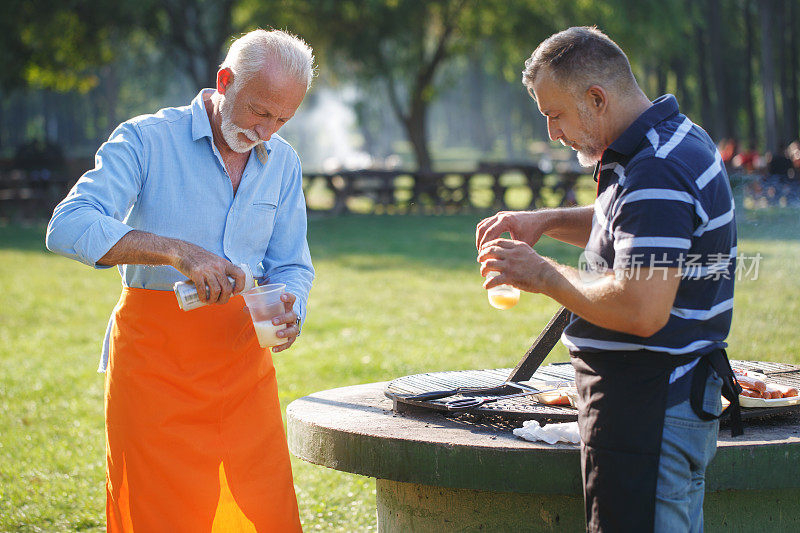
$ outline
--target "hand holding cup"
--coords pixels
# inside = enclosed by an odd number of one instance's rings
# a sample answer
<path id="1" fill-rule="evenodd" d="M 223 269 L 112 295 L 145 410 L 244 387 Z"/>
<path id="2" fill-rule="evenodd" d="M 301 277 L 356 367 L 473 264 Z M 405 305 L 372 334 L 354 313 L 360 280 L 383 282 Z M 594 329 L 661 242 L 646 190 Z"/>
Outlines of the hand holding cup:
<path id="1" fill-rule="evenodd" d="M 244 298 L 251 316 L 256 334 L 261 346 L 273 348 L 273 352 L 281 351 L 287 348 L 292 344 L 299 333 L 295 324 L 297 315 L 291 310 L 296 296 L 285 292 L 285 284 L 272 284 L 262 285 L 244 293 Z"/>

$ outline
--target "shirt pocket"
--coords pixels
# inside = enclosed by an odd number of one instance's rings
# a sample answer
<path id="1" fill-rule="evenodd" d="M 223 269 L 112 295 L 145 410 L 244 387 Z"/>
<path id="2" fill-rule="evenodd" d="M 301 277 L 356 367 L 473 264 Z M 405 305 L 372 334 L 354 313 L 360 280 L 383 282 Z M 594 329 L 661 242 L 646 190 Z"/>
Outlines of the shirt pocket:
<path id="1" fill-rule="evenodd" d="M 254 254 L 260 257 L 264 256 L 274 228 L 277 206 L 276 202 L 268 200 L 259 200 L 252 203 L 250 211 L 244 221 L 245 229 L 245 241 L 250 249 L 250 253 Z"/>
<path id="2" fill-rule="evenodd" d="M 275 201 L 269 200 L 258 200 L 253 202 L 253 206 L 254 210 L 269 211 L 274 211 L 277 209 L 277 205 Z"/>

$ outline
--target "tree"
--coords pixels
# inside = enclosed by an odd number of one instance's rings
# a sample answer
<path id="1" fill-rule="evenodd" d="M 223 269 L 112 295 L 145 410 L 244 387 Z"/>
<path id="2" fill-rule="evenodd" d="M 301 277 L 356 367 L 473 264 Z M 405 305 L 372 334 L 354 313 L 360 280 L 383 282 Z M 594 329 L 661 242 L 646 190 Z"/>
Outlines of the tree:
<path id="1" fill-rule="evenodd" d="M 46 131 L 81 130 L 89 144 L 135 108 L 139 113 L 163 102 L 165 87 L 185 96 L 189 79 L 194 88 L 211 85 L 229 39 L 235 34 L 258 26 L 284 28 L 303 37 L 314 47 L 318 62 L 326 68 L 325 81 L 341 79 L 357 87 L 365 102 L 355 106 L 366 136 L 377 152 L 391 150 L 392 115 L 407 139 L 420 169 L 432 168 L 431 133 L 437 145 L 481 147 L 484 153 L 498 148 L 497 139 L 511 139 L 523 151 L 526 145 L 520 138 L 542 129 L 530 116 L 536 113 L 519 81 L 524 61 L 539 42 L 553 32 L 575 25 L 596 25 L 624 48 L 646 93 L 676 92 L 683 110 L 717 137 L 733 135 L 738 131 L 755 141 L 762 128 L 768 133 L 767 148 L 774 149 L 778 135 L 795 137 L 798 133 L 800 84 L 797 0 L 710 0 L 704 4 L 687 0 L 513 0 L 161 0 L 7 0 L 0 5 L 0 90 L 4 96 L 0 111 L 0 140 L 7 145 Z M 435 131 L 430 110 L 444 96 L 449 105 L 437 108 Z M 131 94 L 146 86 L 146 103 Z M 17 89 L 52 92 L 26 95 Z M 50 119 L 59 121 L 58 128 L 50 127 Z"/>
<path id="2" fill-rule="evenodd" d="M 714 122 L 714 132 L 718 137 L 727 138 L 733 134 L 732 117 L 729 106 L 729 102 L 727 73 L 725 68 L 723 51 L 725 45 L 722 32 L 722 19 L 720 5 L 720 0 L 708 0 L 706 7 L 706 14 L 709 46 L 708 50 L 712 76 L 716 97 L 713 101 L 712 107 Z"/>
<path id="3" fill-rule="evenodd" d="M 763 92 L 765 111 L 766 137 L 766 151 L 776 150 L 778 126 L 774 88 L 775 82 L 774 66 L 773 62 L 774 54 L 773 35 L 774 23 L 774 3 L 770 0 L 760 0 L 758 6 L 761 34 L 761 81 Z"/>
<path id="4" fill-rule="evenodd" d="M 51 91 L 62 93 L 72 90 L 84 95 L 100 83 L 97 66 L 109 64 L 114 58 L 112 43 L 115 38 L 126 33 L 130 28 L 118 23 L 131 15 L 132 2 L 106 3 L 93 0 L 6 0 L 2 5 L 0 20 L 0 58 L 4 66 L 0 73 L 0 90 L 7 93 L 23 89 L 42 90 L 42 112 L 45 122 L 44 131 L 49 134 L 55 131 L 56 97 Z M 4 121 L 3 106 L 0 106 L 0 124 Z"/>
<path id="5" fill-rule="evenodd" d="M 142 26 L 161 44 L 177 67 L 189 76 L 196 87 L 208 87 L 214 84 L 218 67 L 221 62 L 225 44 L 236 30 L 233 23 L 236 0 L 157 0 L 146 2 L 139 15 Z"/>
<path id="6" fill-rule="evenodd" d="M 797 139 L 800 134 L 800 39 L 800 31 L 797 26 L 798 17 L 800 17 L 800 7 L 796 1 L 789 4 L 789 15 L 786 21 L 786 26 L 789 33 L 788 41 L 789 55 L 787 68 L 790 76 L 788 102 L 789 107 L 788 114 L 788 140 Z"/>
<path id="7" fill-rule="evenodd" d="M 111 63 L 129 35 L 148 22 L 147 16 L 152 12 L 151 5 L 156 0 L 119 0 L 115 2 L 96 0 L 3 0 L 0 21 L 0 54 L 4 67 L 0 74 L 0 88 L 11 89 L 24 86 L 46 88 L 61 92 L 76 90 L 85 93 L 98 84 L 97 67 Z"/>
<path id="8" fill-rule="evenodd" d="M 746 119 L 745 131 L 748 142 L 751 147 L 756 147 L 758 140 L 758 131 L 756 117 L 755 113 L 756 107 L 753 94 L 754 76 L 753 67 L 754 55 L 754 43 L 755 27 L 752 0 L 745 0 L 742 10 L 745 29 L 745 55 L 744 59 L 745 69 L 745 82 L 744 86 Z"/>
<path id="9" fill-rule="evenodd" d="M 796 0 L 788 2 L 782 2 L 779 33 L 779 54 L 781 109 L 782 123 L 781 140 L 787 144 L 798 136 L 798 93 L 797 22 L 796 18 L 798 10 Z"/>
<path id="10" fill-rule="evenodd" d="M 441 71 L 451 60 L 478 45 L 496 19 L 492 9 L 504 4 L 496 0 L 434 0 L 427 2 L 412 0 L 324 0 L 315 2 L 292 2 L 289 8 L 295 10 L 304 33 L 317 39 L 317 50 L 331 50 L 330 57 L 336 65 L 334 72 L 346 73 L 364 83 L 379 81 L 395 116 L 402 127 L 410 144 L 419 169 L 424 171 L 432 169 L 432 158 L 428 140 L 427 123 L 430 105 L 435 101 L 442 89 Z"/>
<path id="11" fill-rule="evenodd" d="M 420 170 L 431 170 L 432 162 L 426 134 L 426 120 L 429 106 L 436 94 L 436 75 L 443 64 L 451 57 L 462 38 L 461 28 L 468 13 L 467 4 L 474 8 L 477 3 L 469 0 L 435 0 L 427 3 L 414 0 L 379 1 L 343 0 L 326 0 L 316 4 L 311 11 L 318 22 L 316 30 L 326 43 L 336 50 L 339 61 L 361 79 L 378 79 L 382 81 L 392 109 L 405 131 Z"/>

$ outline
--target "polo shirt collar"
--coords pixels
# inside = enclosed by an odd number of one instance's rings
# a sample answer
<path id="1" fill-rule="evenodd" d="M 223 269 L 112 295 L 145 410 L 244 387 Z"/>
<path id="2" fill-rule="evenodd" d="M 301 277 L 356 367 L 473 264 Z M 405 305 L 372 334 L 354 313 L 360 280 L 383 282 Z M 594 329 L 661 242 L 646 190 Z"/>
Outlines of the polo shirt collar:
<path id="1" fill-rule="evenodd" d="M 192 127 L 192 140 L 196 141 L 202 138 L 207 137 L 213 141 L 213 136 L 209 117 L 204 104 L 204 96 L 215 91 L 207 88 L 200 91 L 191 103 Z M 258 160 L 264 165 L 272 149 L 270 140 L 256 145 L 254 149 Z"/>
<path id="2" fill-rule="evenodd" d="M 678 104 L 676 98 L 669 93 L 658 98 L 652 102 L 653 105 L 643 112 L 608 148 L 613 151 L 623 155 L 631 155 L 641 143 L 649 130 L 659 123 L 673 116 L 679 112 Z"/>

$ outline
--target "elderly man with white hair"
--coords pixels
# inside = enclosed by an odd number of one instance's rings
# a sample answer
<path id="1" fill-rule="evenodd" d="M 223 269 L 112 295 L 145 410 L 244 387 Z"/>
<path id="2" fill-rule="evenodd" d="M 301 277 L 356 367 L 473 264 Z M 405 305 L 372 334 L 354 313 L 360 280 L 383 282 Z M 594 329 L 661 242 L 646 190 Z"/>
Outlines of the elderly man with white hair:
<path id="1" fill-rule="evenodd" d="M 288 340 L 271 351 L 287 350 L 296 340 L 314 275 L 306 238 L 306 210 L 301 184 L 301 166 L 297 154 L 276 132 L 296 113 L 314 76 L 312 50 L 300 39 L 284 32 L 255 30 L 235 41 L 217 74 L 216 90 L 203 89 L 188 106 L 166 109 L 122 123 L 98 151 L 95 168 L 84 175 L 55 210 L 47 232 L 48 249 L 98 269 L 118 265 L 124 289 L 108 325 L 100 368 L 106 372 L 105 401 L 107 449 L 107 519 L 109 532 L 295 531 L 301 530 L 270 350 L 260 347 L 240 293 L 246 283 L 245 272 L 236 265 L 246 264 L 254 276 L 285 284 L 284 313 L 273 322 L 287 326 L 276 334 Z M 210 305 L 188 312 L 178 309 L 172 284 L 188 278 L 196 285 L 200 299 Z"/>

